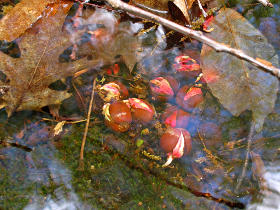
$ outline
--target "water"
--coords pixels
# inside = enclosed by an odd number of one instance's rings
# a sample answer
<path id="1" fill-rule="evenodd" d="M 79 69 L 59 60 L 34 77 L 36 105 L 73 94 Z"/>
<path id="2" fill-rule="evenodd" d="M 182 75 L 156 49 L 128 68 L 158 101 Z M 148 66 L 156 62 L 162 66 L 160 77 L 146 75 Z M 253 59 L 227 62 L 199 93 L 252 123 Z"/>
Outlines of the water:
<path id="1" fill-rule="evenodd" d="M 161 165 L 166 161 L 166 154 L 159 148 L 160 130 L 155 126 L 156 120 L 145 127 L 133 122 L 131 131 L 124 133 L 116 133 L 104 125 L 98 101 L 93 112 L 86 143 L 84 161 L 84 170 L 79 169 L 80 148 L 85 126 L 84 122 L 64 125 L 61 135 L 53 137 L 53 129 L 57 122 L 53 121 L 43 121 L 42 118 L 53 119 L 47 108 L 42 112 L 23 111 L 15 114 L 8 119 L 4 109 L 0 110 L 0 139 L 9 142 L 0 146 L 0 209 L 44 209 L 48 210 L 65 209 L 175 209 L 226 209 L 237 208 L 260 209 L 280 209 L 280 182 L 279 135 L 280 103 L 279 96 L 274 111 L 267 118 L 262 132 L 254 135 L 251 151 L 253 152 L 248 164 L 245 176 L 239 189 L 235 188 L 243 168 L 247 150 L 247 138 L 252 117 L 250 112 L 243 112 L 240 117 L 233 117 L 213 96 L 207 88 L 204 91 L 205 104 L 194 111 L 192 118 L 187 128 L 192 137 L 192 151 L 187 155 L 174 161 L 170 168 L 162 169 Z M 154 104 L 159 115 L 165 110 L 166 103 L 153 101 L 147 89 L 148 81 L 157 76 L 170 73 L 174 59 L 178 55 L 187 54 L 195 58 L 202 45 L 195 41 L 184 45 L 173 46 L 169 43 L 177 40 L 177 35 L 171 35 L 168 40 L 163 39 L 165 29 L 161 26 L 144 34 L 140 39 L 146 43 L 141 56 L 153 53 L 141 63 L 147 71 L 144 78 L 135 82 L 134 77 L 138 72 L 143 73 L 143 68 L 131 76 L 123 61 L 118 62 L 123 83 L 128 87 L 131 95 L 138 97 L 148 95 L 147 100 Z M 262 9 L 259 6 L 252 10 L 246 10 L 246 4 L 239 3 L 236 7 L 242 13 L 264 34 L 279 54 L 279 35 L 280 31 L 279 4 L 275 4 L 275 10 L 259 14 Z M 60 117 L 85 119 L 86 113 L 77 95 L 63 102 L 60 111 Z M 81 92 L 86 108 L 91 91 L 93 77 L 103 70 L 97 66 L 97 70 L 87 72 L 75 81 L 76 88 Z M 94 21 L 102 17 L 112 34 L 116 30 L 115 25 L 118 15 L 104 13 L 94 15 Z M 129 33 L 134 33 L 146 27 L 142 22 L 132 24 L 124 24 Z M 176 75 L 182 85 L 194 81 L 181 79 Z M 144 143 L 137 147 L 135 142 L 140 139 Z M 202 132 L 203 125 L 208 125 L 206 130 L 209 134 Z M 105 75 L 107 82 L 116 78 Z M 177 106 L 173 97 L 168 102 Z M 148 128 L 149 134 L 143 135 L 144 128 Z M 167 46 L 171 49 L 162 52 Z M 66 29 L 74 33 L 73 28 Z M 136 90 L 136 85 L 143 87 Z M 102 42 L 108 41 L 106 36 Z M 103 75 L 98 75 L 100 81 Z M 65 83 L 73 89 L 75 87 Z"/>

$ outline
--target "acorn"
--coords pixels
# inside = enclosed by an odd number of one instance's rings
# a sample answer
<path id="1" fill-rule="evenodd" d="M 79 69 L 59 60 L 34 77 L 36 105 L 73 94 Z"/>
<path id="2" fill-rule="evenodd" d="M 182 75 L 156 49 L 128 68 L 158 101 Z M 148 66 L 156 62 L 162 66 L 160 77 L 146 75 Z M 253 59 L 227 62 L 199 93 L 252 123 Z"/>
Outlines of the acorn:
<path id="1" fill-rule="evenodd" d="M 168 166 L 173 160 L 173 159 L 182 157 L 184 154 L 188 154 L 191 150 L 191 137 L 188 131 L 182 128 L 168 128 L 164 134 L 162 136 L 160 140 L 160 146 L 167 154 L 167 162 L 162 166 L 164 167 Z"/>
<path id="2" fill-rule="evenodd" d="M 146 101 L 141 99 L 135 98 L 128 98 L 130 99 L 123 101 L 128 104 L 131 110 L 133 119 L 134 120 L 145 124 L 150 122 L 152 120 L 155 113 L 155 111 L 152 105 Z"/>
<path id="3" fill-rule="evenodd" d="M 150 81 L 150 89 L 153 96 L 158 100 L 165 101 L 172 98 L 175 94 L 179 88 L 179 84 L 177 81 L 177 80 L 170 76 L 166 76 L 168 77 L 158 77 Z"/>
<path id="4" fill-rule="evenodd" d="M 177 56 L 175 59 L 175 64 L 174 62 L 173 67 L 176 73 L 182 75 L 180 76 L 191 77 L 196 77 L 201 73 L 201 69 L 199 64 L 193 59 L 191 57 L 184 55 L 180 55 L 182 56 Z"/>
<path id="5" fill-rule="evenodd" d="M 191 117 L 191 114 L 183 110 L 178 108 L 175 106 L 169 106 L 164 112 L 161 117 L 162 119 L 162 120 L 167 127 L 180 128 L 186 128 L 188 124 Z"/>
<path id="6" fill-rule="evenodd" d="M 188 85 L 184 85 L 178 92 L 176 98 L 176 103 L 181 106 L 184 110 L 190 111 L 202 102 L 204 98 L 203 99 L 203 94 L 200 87 L 189 87 Z"/>
<path id="7" fill-rule="evenodd" d="M 131 120 L 132 122 L 132 117 L 130 109 L 125 102 L 118 101 L 111 104 L 108 103 L 103 106 L 103 114 L 105 118 L 105 124 L 109 127 L 115 131 L 120 132 L 124 132 L 128 130 L 130 126 Z"/>
<path id="8" fill-rule="evenodd" d="M 115 81 L 106 84 L 99 88 L 98 94 L 105 102 L 109 102 L 116 101 L 127 98 L 129 94 L 127 88 L 121 82 Z"/>

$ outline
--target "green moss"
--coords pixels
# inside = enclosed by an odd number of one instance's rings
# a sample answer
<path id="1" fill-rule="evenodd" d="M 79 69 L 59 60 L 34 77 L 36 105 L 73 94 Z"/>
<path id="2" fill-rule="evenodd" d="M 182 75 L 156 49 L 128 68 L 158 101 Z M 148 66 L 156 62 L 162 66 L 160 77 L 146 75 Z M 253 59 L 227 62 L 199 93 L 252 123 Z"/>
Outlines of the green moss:
<path id="1" fill-rule="evenodd" d="M 71 133 L 62 140 L 62 146 L 60 149 L 59 156 L 70 169 L 73 175 L 72 179 L 75 190 L 83 200 L 93 206 L 109 209 L 113 208 L 126 209 L 148 209 L 158 209 L 162 207 L 165 201 L 160 196 L 167 197 L 177 208 L 181 208 L 182 202 L 170 194 L 168 184 L 161 178 L 150 174 L 146 174 L 149 170 L 142 165 L 140 156 L 134 153 L 135 145 L 126 144 L 129 149 L 127 153 L 121 154 L 116 151 L 103 149 L 107 147 L 102 143 L 104 135 L 106 135 L 106 128 L 102 126 L 96 126 L 90 127 L 85 150 L 85 170 L 81 171 L 77 170 L 79 161 L 79 154 L 83 130 L 83 126 L 79 125 L 74 127 Z M 127 134 L 114 134 L 124 140 L 130 139 Z M 140 164 L 143 168 L 138 168 Z"/>

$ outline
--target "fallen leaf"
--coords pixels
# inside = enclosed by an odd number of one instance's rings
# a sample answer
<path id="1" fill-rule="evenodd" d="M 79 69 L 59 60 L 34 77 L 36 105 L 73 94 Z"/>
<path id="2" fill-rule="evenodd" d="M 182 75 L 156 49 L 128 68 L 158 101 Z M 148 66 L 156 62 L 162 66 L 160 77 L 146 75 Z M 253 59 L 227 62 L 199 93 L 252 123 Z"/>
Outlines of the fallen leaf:
<path id="1" fill-rule="evenodd" d="M 96 23 L 99 24 L 104 24 L 105 28 L 99 28 L 93 32 L 89 31 L 93 36 L 91 39 L 91 45 L 81 46 L 80 54 L 89 54 L 93 57 L 102 60 L 104 64 L 111 64 L 115 62 L 117 56 L 121 55 L 122 59 L 130 71 L 131 72 L 134 66 L 145 54 L 141 53 L 140 52 L 142 48 L 140 39 L 136 34 L 144 25 L 140 24 L 128 22 L 123 22 L 119 23 L 118 19 L 111 13 L 103 9 L 97 9 L 91 16 L 86 19 L 81 18 L 84 25 Z"/>
<path id="2" fill-rule="evenodd" d="M 278 90 L 279 83 L 277 78 L 238 58 L 227 53 L 219 53 L 204 44 L 201 53 L 201 65 L 203 74 L 208 85 L 214 96 L 218 98 L 221 104 L 230 111 L 233 115 L 237 116 L 246 110 L 251 110 L 256 132 L 261 131 L 265 117 L 273 110 Z M 211 33 L 207 34 L 210 38 L 214 39 L 241 50 L 250 56 L 271 62 L 274 66 L 278 66 L 278 57 L 273 48 L 268 42 L 266 38 L 243 17 L 234 10 L 226 8 L 221 10 L 219 14 L 214 19 L 209 26 L 215 28 Z M 206 78 L 212 78 L 215 74 L 215 80 Z"/>
<path id="3" fill-rule="evenodd" d="M 12 41 L 17 38 L 27 30 L 34 23 L 40 18 L 43 12 L 46 8 L 46 6 L 57 1 L 58 0 L 22 0 L 21 2 L 16 5 L 13 9 L 0 20 L 0 40 Z"/>
<path id="4" fill-rule="evenodd" d="M 7 86 L 9 90 L 0 98 L 2 106 L 4 104 L 9 117 L 14 111 L 27 110 L 39 110 L 41 107 L 53 104 L 59 104 L 71 95 L 65 91 L 59 91 L 51 90 L 48 86 L 52 83 L 62 78 L 72 75 L 77 71 L 82 69 L 89 65 L 94 65 L 85 59 L 81 59 L 74 62 L 66 63 L 59 63 L 59 56 L 67 47 L 71 46 L 69 35 L 62 30 L 62 27 L 67 13 L 66 9 L 69 9 L 72 4 L 69 0 L 68 3 L 61 4 L 61 2 L 50 9 L 52 12 L 54 7 L 57 9 L 55 14 L 47 15 L 48 13 L 34 24 L 32 28 L 27 30 L 18 41 L 18 44 L 21 51 L 21 58 L 13 58 L 1 52 L 0 53 L 0 68 L 7 77 L 8 79 L 6 82 L 0 81 L 0 86 L 3 85 Z"/>
<path id="5" fill-rule="evenodd" d="M 182 21 L 185 23 L 190 24 L 190 18 L 188 13 L 188 9 L 190 9 L 192 5 L 192 4 L 195 0 L 145 0 L 132 0 L 131 3 L 132 4 L 136 6 L 140 7 L 153 13 L 154 13 L 165 16 L 169 13 L 170 13 L 172 17 L 176 20 Z"/>
<path id="6" fill-rule="evenodd" d="M 53 135 L 56 136 L 60 134 L 63 130 L 63 127 L 66 122 L 67 121 L 60 121 L 62 122 L 58 122 L 56 126 L 54 127 L 53 131 Z"/>
<path id="7" fill-rule="evenodd" d="M 188 9 L 192 8 L 193 3 L 197 0 L 187 0 L 187 3 Z"/>
<path id="8" fill-rule="evenodd" d="M 190 25 L 191 21 L 188 12 L 188 10 L 187 5 L 185 0 L 172 0 L 174 1 L 169 1 L 168 4 L 169 10 L 172 16 L 174 16 L 174 18 L 179 20 L 184 19 L 186 20 L 182 21 Z M 178 11 L 176 10 L 173 5 L 174 5 L 180 10 Z"/>
<path id="9" fill-rule="evenodd" d="M 168 9 L 168 5 L 167 5 L 169 0 L 132 0 L 131 3 L 142 8 L 147 9 L 151 11 L 153 11 L 157 13 L 167 13 Z"/>

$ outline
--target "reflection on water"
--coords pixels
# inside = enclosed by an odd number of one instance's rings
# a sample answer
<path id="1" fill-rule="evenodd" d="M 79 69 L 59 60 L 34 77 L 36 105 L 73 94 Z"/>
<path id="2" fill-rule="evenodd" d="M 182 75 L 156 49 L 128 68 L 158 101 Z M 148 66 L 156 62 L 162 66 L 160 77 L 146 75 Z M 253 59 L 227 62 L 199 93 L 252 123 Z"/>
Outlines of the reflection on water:
<path id="1" fill-rule="evenodd" d="M 0 168 L 3 172 L 0 176 L 0 190 L 5 192 L 0 197 L 0 208 L 13 208 L 57 210 L 70 209 L 94 209 L 94 204 L 100 208 L 119 208 L 130 209 L 151 207 L 153 209 L 194 209 L 198 208 L 205 209 L 229 209 L 222 202 L 218 203 L 219 198 L 233 202 L 241 202 L 245 204 L 259 196 L 261 202 L 248 205 L 248 209 L 280 209 L 280 162 L 272 162 L 265 168 L 265 172 L 262 178 L 266 181 L 266 187 L 258 195 L 258 184 L 252 181 L 251 170 L 249 166 L 242 186 L 241 197 L 233 193 L 235 185 L 244 163 L 244 157 L 246 153 L 246 138 L 250 116 L 246 116 L 233 119 L 232 115 L 222 107 L 218 106 L 216 101 L 209 92 L 204 96 L 208 104 L 202 112 L 196 113 L 187 128 L 193 137 L 193 150 L 190 155 L 174 161 L 173 168 L 161 169 L 160 163 L 144 156 L 138 151 L 144 149 L 153 154 L 166 158 L 158 146 L 158 136 L 153 133 L 149 136 L 139 135 L 145 146 L 136 148 L 133 141 L 138 139 L 125 134 L 121 136 L 104 127 L 92 126 L 89 130 L 97 130 L 87 141 L 85 159 L 88 167 L 84 174 L 75 172 L 77 168 L 74 163 L 79 157 L 79 153 L 81 136 L 70 137 L 66 143 L 59 139 L 59 144 L 64 144 L 62 149 L 56 148 L 49 136 L 47 126 L 40 122 L 40 126 L 24 130 L 24 137 L 16 139 L 24 145 L 34 146 L 31 153 L 18 148 L 0 148 Z M 170 69 L 162 65 L 162 60 L 173 61 L 175 56 L 186 53 L 192 46 L 186 46 L 185 52 L 173 47 L 170 51 L 160 52 L 167 46 L 163 36 L 165 32 L 163 27 L 159 26 L 155 32 L 153 40 L 146 33 L 141 37 L 149 47 L 144 48 L 143 54 L 154 53 L 143 61 L 142 65 L 151 71 L 147 72 L 147 76 L 166 74 Z M 261 19 L 260 31 L 278 32 L 277 21 L 271 18 Z M 198 198 L 184 188 L 174 187 L 183 185 L 207 195 L 212 196 L 218 199 Z M 278 129 L 270 130 L 273 126 L 279 128 L 279 114 L 274 121 L 266 125 L 263 134 L 274 132 L 278 133 Z M 133 33 L 143 27 L 142 23 L 130 25 Z M 279 50 L 279 36 L 275 36 L 271 41 Z M 266 150 L 270 150 L 268 143 L 260 149 L 259 154 Z M 102 133 L 102 144 L 97 142 L 97 134 Z M 203 132 L 203 124 L 211 128 Z M 194 51 L 199 49 L 199 44 L 195 42 Z M 110 142 L 115 151 L 109 151 Z M 155 49 L 153 43 L 155 39 L 158 43 Z M 77 133 L 83 134 L 83 126 Z M 268 155 L 261 156 L 267 164 L 266 159 Z M 115 18 L 111 15 L 101 19 Z M 211 140 L 213 133 L 216 133 L 215 138 Z M 109 29 L 114 30 L 114 26 L 110 25 Z M 189 82 L 182 79 L 181 83 Z M 276 142 L 274 148 L 279 147 Z M 200 130 L 200 139 L 197 134 Z M 208 137 L 206 131 L 211 133 Z M 169 102 L 175 104 L 174 100 Z"/>
<path id="2" fill-rule="evenodd" d="M 64 192 L 59 191 L 54 195 L 58 198 L 51 198 L 51 196 L 46 197 L 46 198 L 38 196 L 35 196 L 31 199 L 33 199 L 33 203 L 28 205 L 23 209 L 28 210 L 35 210 L 39 209 L 48 210 L 72 210 L 81 209 L 81 210 L 85 209 L 89 209 L 90 208 L 86 208 L 82 203 L 81 204 L 76 194 L 72 191 L 68 193 L 67 197 L 64 196 Z"/>
<path id="3" fill-rule="evenodd" d="M 56 159 L 56 150 L 51 144 L 47 144 L 36 147 L 33 152 L 26 154 L 29 165 L 24 176 L 26 179 L 25 184 L 39 185 L 37 186 L 43 185 L 48 186 L 52 185 L 59 186 L 52 193 L 46 196 L 42 196 L 35 191 L 33 196 L 30 195 L 31 202 L 23 209 L 30 210 L 40 209 L 49 210 L 61 210 L 65 209 L 69 210 L 82 209 L 87 209 L 85 203 L 81 203 L 71 184 L 72 180 L 71 173 L 60 161 Z M 39 156 L 40 160 L 36 160 Z"/>
<path id="4" fill-rule="evenodd" d="M 266 182 L 267 188 L 260 193 L 263 195 L 262 202 L 254 204 L 248 206 L 248 209 L 253 210 L 265 210 L 280 209 L 280 162 L 276 162 L 278 163 L 272 163 L 268 166 L 266 167 L 266 171 L 264 175 L 264 178 Z"/>

